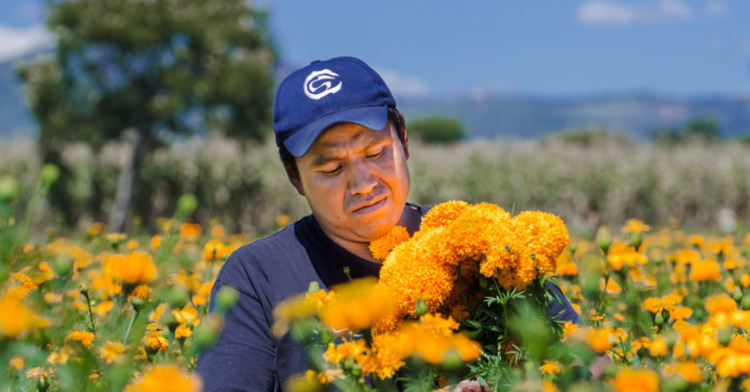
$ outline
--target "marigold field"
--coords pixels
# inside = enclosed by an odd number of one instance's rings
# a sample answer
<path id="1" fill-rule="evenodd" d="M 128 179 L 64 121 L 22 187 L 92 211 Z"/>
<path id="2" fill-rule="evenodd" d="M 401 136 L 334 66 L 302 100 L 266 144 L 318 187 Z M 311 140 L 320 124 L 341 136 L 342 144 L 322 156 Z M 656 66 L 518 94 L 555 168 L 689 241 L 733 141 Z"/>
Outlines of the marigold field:
<path id="1" fill-rule="evenodd" d="M 228 254 L 238 247 L 256 238 L 258 234 L 228 233 L 220 223 L 200 225 L 185 220 L 194 207 L 194 200 L 182 203 L 174 217 L 161 220 L 157 232 L 110 233 L 102 222 L 63 236 L 52 231 L 42 236 L 29 234 L 28 223 L 34 213 L 12 211 L 9 197 L 0 202 L 0 390 L 101 391 L 184 391 L 200 389 L 200 379 L 191 375 L 199 351 L 211 346 L 222 327 L 222 314 L 234 304 L 237 293 L 229 290 L 218 293 L 214 313 L 207 313 L 211 284 Z M 657 229 L 637 220 L 629 220 L 620 227 L 600 227 L 594 238 L 571 238 L 571 245 L 557 260 L 557 281 L 583 319 L 581 326 L 566 325 L 563 337 L 580 353 L 575 360 L 543 361 L 539 366 L 519 363 L 517 390 L 609 390 L 626 391 L 741 390 L 750 388 L 750 290 L 750 276 L 747 272 L 749 235 L 716 235 L 684 231 L 677 222 Z M 289 216 L 278 216 L 277 227 L 289 224 Z"/>

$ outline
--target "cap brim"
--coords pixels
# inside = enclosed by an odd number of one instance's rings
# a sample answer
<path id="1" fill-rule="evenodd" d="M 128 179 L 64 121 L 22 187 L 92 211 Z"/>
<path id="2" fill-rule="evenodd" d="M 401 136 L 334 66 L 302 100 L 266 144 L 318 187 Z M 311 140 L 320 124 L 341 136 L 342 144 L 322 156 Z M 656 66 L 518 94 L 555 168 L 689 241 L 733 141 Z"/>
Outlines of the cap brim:
<path id="1" fill-rule="evenodd" d="M 355 123 L 374 130 L 380 130 L 384 128 L 387 122 L 388 114 L 388 106 L 368 106 L 362 107 L 354 108 L 332 114 L 321 118 L 303 127 L 289 137 L 283 142 L 288 151 L 295 157 L 300 157 L 304 155 L 323 131 L 334 124 L 345 122 Z"/>

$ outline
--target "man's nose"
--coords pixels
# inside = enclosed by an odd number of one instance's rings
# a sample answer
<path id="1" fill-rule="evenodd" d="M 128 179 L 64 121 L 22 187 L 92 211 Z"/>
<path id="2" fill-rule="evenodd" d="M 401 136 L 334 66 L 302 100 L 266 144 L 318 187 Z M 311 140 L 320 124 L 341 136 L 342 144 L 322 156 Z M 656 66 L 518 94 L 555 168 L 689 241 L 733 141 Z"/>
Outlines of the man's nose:
<path id="1" fill-rule="evenodd" d="M 377 180 L 376 180 L 367 164 L 358 162 L 352 166 L 351 174 L 349 180 L 349 190 L 351 194 L 366 194 L 372 191 L 377 186 Z"/>

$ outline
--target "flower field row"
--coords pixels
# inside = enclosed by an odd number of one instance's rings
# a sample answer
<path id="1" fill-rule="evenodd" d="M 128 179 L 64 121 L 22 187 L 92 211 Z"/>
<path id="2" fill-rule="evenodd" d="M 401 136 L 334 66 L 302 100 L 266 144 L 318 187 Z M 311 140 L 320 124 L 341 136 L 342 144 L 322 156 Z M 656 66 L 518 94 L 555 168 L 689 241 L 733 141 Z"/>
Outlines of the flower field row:
<path id="1" fill-rule="evenodd" d="M 213 343 L 222 327 L 222 314 L 233 305 L 237 294 L 229 289 L 218 293 L 212 314 L 207 311 L 212 283 L 227 254 L 253 238 L 246 234 L 230 235 L 217 223 L 202 226 L 184 221 L 191 203 L 172 219 L 162 220 L 158 233 L 129 235 L 107 232 L 105 225 L 96 222 L 83 232 L 42 237 L 25 237 L 24 216 L 13 215 L 6 200 L 0 200 L 0 244 L 2 248 L 0 271 L 0 387 L 4 390 L 83 390 L 176 391 L 199 390 L 201 381 L 192 373 L 198 353 Z M 656 230 L 634 219 L 620 229 L 600 228 L 595 239 L 574 238 L 556 261 L 556 281 L 582 318 L 581 325 L 561 325 L 562 346 L 532 347 L 537 338 L 532 323 L 526 323 L 530 335 L 518 337 L 517 344 L 502 348 L 506 354 L 521 353 L 507 377 L 511 384 L 493 387 L 498 389 L 597 390 L 706 390 L 740 390 L 750 388 L 750 276 L 747 272 L 749 236 L 734 235 L 720 236 L 684 232 L 677 225 Z M 465 340 L 435 340 L 420 346 L 418 342 L 436 331 L 447 336 L 457 326 L 448 319 L 428 318 L 413 326 L 401 343 L 379 342 L 386 347 L 401 347 L 414 360 L 446 365 L 457 360 L 452 350 L 459 349 L 461 362 L 477 357 Z M 356 340 L 324 351 L 326 359 L 352 370 L 357 362 L 345 358 L 363 353 Z M 313 383 L 296 380 L 290 386 L 299 389 L 324 387 L 338 376 L 333 368 L 326 373 L 312 373 L 304 378 L 318 380 Z M 348 310 L 360 310 L 364 307 L 348 304 L 332 314 L 334 320 L 346 319 Z M 288 224 L 288 217 L 281 216 L 278 225 Z M 450 385 L 458 380 L 446 378 L 442 385 Z"/>

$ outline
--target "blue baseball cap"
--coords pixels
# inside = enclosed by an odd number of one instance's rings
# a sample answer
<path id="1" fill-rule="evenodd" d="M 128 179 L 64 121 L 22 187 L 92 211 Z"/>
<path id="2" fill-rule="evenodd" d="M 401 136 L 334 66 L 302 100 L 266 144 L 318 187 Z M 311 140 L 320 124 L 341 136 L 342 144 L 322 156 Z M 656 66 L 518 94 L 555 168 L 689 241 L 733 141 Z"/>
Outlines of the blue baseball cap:
<path id="1" fill-rule="evenodd" d="M 277 146 L 283 144 L 294 157 L 302 157 L 321 133 L 333 124 L 344 122 L 356 123 L 371 129 L 379 130 L 385 127 L 388 117 L 388 107 L 396 105 L 395 100 L 384 81 L 374 70 L 361 60 L 353 57 L 338 57 L 327 60 L 313 62 L 307 66 L 292 73 L 282 81 L 277 91 L 274 107 L 274 130 Z"/>

